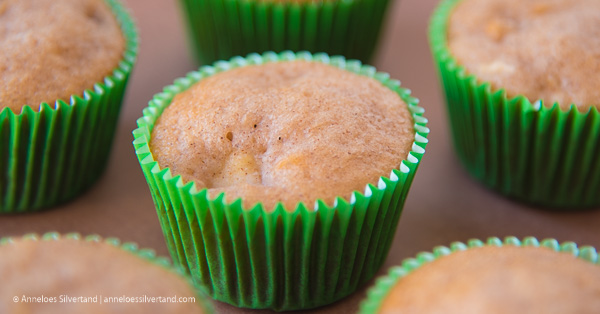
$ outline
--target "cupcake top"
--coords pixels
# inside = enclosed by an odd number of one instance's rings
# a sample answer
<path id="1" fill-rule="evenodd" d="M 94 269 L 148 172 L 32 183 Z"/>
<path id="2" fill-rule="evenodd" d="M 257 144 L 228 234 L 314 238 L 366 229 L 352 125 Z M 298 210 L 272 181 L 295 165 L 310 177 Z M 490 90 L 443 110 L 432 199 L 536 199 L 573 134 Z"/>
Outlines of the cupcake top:
<path id="1" fill-rule="evenodd" d="M 0 245 L 0 277 L 2 281 L 0 288 L 0 313 L 139 313 L 142 309 L 144 313 L 203 313 L 196 298 L 196 292 L 183 277 L 164 267 L 139 257 L 132 253 L 107 243 L 62 238 L 57 240 L 39 240 L 17 239 L 12 243 Z M 167 299 L 150 301 L 146 299 L 155 297 Z M 44 297 L 38 301 L 32 299 Z"/>
<path id="2" fill-rule="evenodd" d="M 311 209 L 316 199 L 321 199 L 331 205 L 337 195 L 348 200 L 354 190 L 364 191 L 367 183 L 377 183 L 380 176 L 387 176 L 406 158 L 414 140 L 413 120 L 407 106 L 395 92 L 373 79 L 318 62 L 300 61 L 289 61 L 242 67 L 222 72 L 202 80 L 175 97 L 156 122 L 151 137 L 150 148 L 159 165 L 170 168 L 173 175 L 181 175 L 185 181 L 195 181 L 198 189 L 207 188 L 211 197 L 225 191 L 228 202 L 242 196 L 244 207 L 248 208 L 261 201 L 268 211 L 281 201 L 288 210 L 293 210 L 301 200 Z"/>
<path id="3" fill-rule="evenodd" d="M 60 98 L 68 103 L 71 95 L 82 96 L 85 89 L 92 89 L 95 83 L 102 82 L 104 77 L 110 75 L 120 62 L 125 48 L 125 41 L 118 23 L 109 7 L 104 0 L 2 0 L 0 6 L 0 111 L 6 107 L 10 108 L 16 113 L 20 113 L 23 106 L 28 105 L 37 110 L 41 102 L 52 104 Z"/>
<path id="4" fill-rule="evenodd" d="M 600 107 L 600 34 L 600 0 L 464 0 L 459 2 L 449 18 L 448 31 L 448 43 L 451 53 L 468 72 L 475 75 L 480 81 L 489 81 L 494 89 L 504 88 L 510 98 L 522 94 L 531 101 L 543 100 L 546 107 L 558 102 L 561 108 L 568 108 L 572 104 L 585 108 L 592 106 Z"/>
<path id="5" fill-rule="evenodd" d="M 385 298 L 380 308 L 380 313 L 575 313 L 597 313 L 600 308 L 600 266 L 587 262 L 567 253 L 560 253 L 543 247 L 485 246 L 452 253 L 422 266 L 400 279 Z"/>

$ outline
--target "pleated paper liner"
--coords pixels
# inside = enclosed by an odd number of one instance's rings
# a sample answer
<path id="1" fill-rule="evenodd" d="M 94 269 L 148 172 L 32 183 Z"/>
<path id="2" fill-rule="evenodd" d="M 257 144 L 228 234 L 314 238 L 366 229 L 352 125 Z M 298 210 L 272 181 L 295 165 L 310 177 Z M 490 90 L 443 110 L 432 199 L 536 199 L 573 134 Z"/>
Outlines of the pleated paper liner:
<path id="1" fill-rule="evenodd" d="M 542 101 L 531 102 L 523 96 L 508 98 L 504 90 L 493 90 L 488 83 L 481 83 L 472 75 L 467 74 L 465 69 L 451 56 L 447 43 L 447 21 L 452 8 L 461 0 L 446 0 L 441 3 L 434 13 L 430 25 L 429 39 L 434 58 L 444 87 L 455 149 L 461 161 L 470 174 L 492 189 L 512 198 L 553 209 L 572 210 L 600 205 L 600 114 L 597 107 L 580 111 L 574 105 L 567 110 L 561 109 L 558 104 L 546 107 Z"/>
<path id="2" fill-rule="evenodd" d="M 117 0 L 106 0 L 116 16 L 126 40 L 126 46 L 123 58 L 110 76 L 105 77 L 103 81 L 94 85 L 93 89 L 84 91 L 82 96 L 72 95 L 69 103 L 59 100 L 52 106 L 43 102 L 37 111 L 26 105 L 19 114 L 6 107 L 0 113 L 0 213 L 30 212 L 61 203 L 76 197 L 93 184 L 103 172 L 108 158 L 128 78 L 136 59 L 138 44 L 137 30 L 130 16 Z"/>
<path id="3" fill-rule="evenodd" d="M 576 257 L 594 264 L 598 264 L 598 254 L 595 248 L 588 246 L 578 247 L 574 242 L 565 242 L 561 244 L 556 239 L 545 239 L 540 241 L 533 237 L 527 237 L 522 240 L 515 237 L 506 237 L 504 241 L 496 237 L 490 237 L 486 242 L 476 239 L 470 240 L 467 244 L 460 242 L 453 242 L 450 247 L 440 246 L 434 248 L 433 252 L 423 252 L 419 254 L 414 258 L 405 259 L 400 266 L 392 267 L 387 275 L 377 279 L 375 285 L 368 290 L 367 297 L 360 305 L 360 314 L 369 314 L 378 313 L 380 308 L 388 294 L 398 281 L 420 267 L 439 258 L 456 252 L 484 246 L 506 246 L 529 247 L 545 247 L 557 252 L 561 252 L 572 255 Z"/>
<path id="4" fill-rule="evenodd" d="M 49 232 L 42 235 L 35 234 L 33 233 L 18 237 L 6 237 L 0 238 L 0 246 L 9 245 L 16 240 L 20 239 L 30 241 L 56 241 L 62 239 L 67 239 L 88 242 L 104 243 L 121 249 L 151 263 L 159 266 L 178 275 L 181 279 L 186 281 L 191 287 L 195 287 L 192 280 L 180 266 L 172 264 L 168 258 L 157 256 L 154 250 L 150 249 L 139 248 L 137 244 L 132 242 L 122 243 L 118 238 L 104 238 L 98 235 L 91 235 L 83 237 L 80 233 L 72 233 L 62 234 L 55 232 Z M 214 311 L 210 303 L 203 294 L 202 291 L 196 291 L 196 302 L 204 311 L 204 313 L 213 313 Z"/>
<path id="5" fill-rule="evenodd" d="M 187 25 L 188 38 L 198 62 L 202 64 L 209 64 L 215 61 L 228 59 L 232 57 L 257 52 L 290 50 L 295 51 L 306 50 L 312 52 L 324 52 L 330 55 L 343 55 L 348 58 L 368 62 L 376 45 L 389 0 L 308 0 L 304 1 L 250 0 L 180 0 L 180 7 Z"/>
<path id="6" fill-rule="evenodd" d="M 417 100 L 395 80 L 390 79 L 388 74 L 377 72 L 373 67 L 362 65 L 359 61 L 305 52 L 296 53 L 288 52 L 279 53 L 251 54 L 246 58 L 236 57 L 227 62 L 218 62 L 212 67 L 206 66 L 178 80 L 155 97 L 144 111 L 144 116 L 137 121 L 139 127 L 133 132 L 136 153 L 150 188 L 169 249 L 174 260 L 189 270 L 194 280 L 216 299 L 239 307 L 281 310 L 307 309 L 329 304 L 350 294 L 374 275 L 386 257 L 411 183 L 424 152 L 429 131 L 425 126 L 427 120 L 422 117 L 423 109 L 417 106 Z M 399 94 L 408 105 L 414 120 L 415 140 L 407 159 L 387 177 L 381 177 L 377 186 L 369 184 L 364 193 L 353 191 L 350 202 L 338 197 L 332 208 L 319 199 L 312 209 L 301 203 L 294 209 L 285 209 L 281 203 L 270 211 L 264 209 L 261 203 L 251 208 L 243 208 L 240 199 L 230 203 L 225 202 L 223 193 L 214 199 L 209 199 L 206 189 L 198 190 L 192 182 L 183 182 L 180 176 L 174 176 L 168 168 L 161 168 L 152 156 L 148 144 L 155 121 L 177 93 L 182 92 L 201 79 L 235 67 L 297 59 L 321 62 L 376 79 Z"/>

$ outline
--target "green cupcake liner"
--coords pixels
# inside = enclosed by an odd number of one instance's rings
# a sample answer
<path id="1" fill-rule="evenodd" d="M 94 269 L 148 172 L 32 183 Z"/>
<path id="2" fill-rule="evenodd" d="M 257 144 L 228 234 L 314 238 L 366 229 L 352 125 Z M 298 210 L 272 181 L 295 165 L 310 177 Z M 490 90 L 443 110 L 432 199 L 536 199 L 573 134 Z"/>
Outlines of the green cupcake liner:
<path id="1" fill-rule="evenodd" d="M 503 89 L 493 90 L 488 82 L 481 83 L 452 57 L 447 44 L 447 20 L 453 8 L 460 0 L 446 0 L 441 3 L 434 13 L 430 25 L 429 37 L 434 59 L 439 71 L 445 93 L 455 149 L 461 161 L 470 174 L 489 187 L 505 195 L 525 202 L 563 210 L 600 206 L 600 112 L 593 107 L 583 112 L 572 106 L 565 111 L 556 103 L 551 106 L 545 106 L 542 101 L 531 102 L 524 96 L 508 97 Z"/>
<path id="2" fill-rule="evenodd" d="M 134 255 L 142 259 L 150 262 L 178 275 L 188 283 L 192 287 L 196 287 L 193 282 L 184 269 L 177 265 L 172 264 L 168 258 L 157 256 L 153 249 L 139 248 L 137 244 L 132 242 L 127 242 L 123 243 L 117 238 L 104 238 L 98 235 L 90 235 L 83 237 L 78 233 L 69 233 L 62 235 L 57 232 L 48 232 L 40 236 L 34 233 L 28 234 L 18 237 L 4 237 L 0 238 L 0 246 L 9 245 L 17 239 L 33 241 L 54 241 L 62 239 L 69 239 L 90 242 L 105 243 L 117 247 Z M 204 310 L 204 313 L 213 313 L 214 311 L 209 301 L 206 301 L 202 291 L 197 291 L 196 295 L 199 306 Z"/>
<path id="3" fill-rule="evenodd" d="M 290 50 L 295 51 L 306 50 L 314 53 L 323 52 L 333 55 L 343 55 L 348 58 L 368 62 L 375 48 L 389 0 L 322 0 L 316 1 L 308 0 L 301 3 L 288 1 L 238 0 L 180 0 L 180 7 L 186 21 L 189 40 L 193 48 L 193 52 L 200 64 L 209 64 L 215 61 L 228 59 L 232 57 L 257 52 Z"/>
<path id="4" fill-rule="evenodd" d="M 296 53 L 288 52 L 279 53 L 251 54 L 245 58 L 235 57 L 228 62 L 218 62 L 212 67 L 206 66 L 178 80 L 155 97 L 144 111 L 144 116 L 137 121 L 139 128 L 133 131 L 136 153 L 152 194 L 167 244 L 173 259 L 188 269 L 196 282 L 207 290 L 213 298 L 239 307 L 281 310 L 308 309 L 331 303 L 352 293 L 374 275 L 386 258 L 412 180 L 425 150 L 429 130 L 425 126 L 427 121 L 422 115 L 423 109 L 417 106 L 417 100 L 395 80 L 391 80 L 388 74 L 377 72 L 373 67 L 361 65 L 360 61 L 304 52 Z M 214 199 L 209 199 L 206 189 L 198 190 L 193 182 L 184 182 L 180 176 L 173 176 L 169 168 L 161 168 L 152 156 L 148 144 L 155 121 L 177 93 L 184 91 L 197 81 L 222 71 L 241 66 L 297 59 L 321 62 L 376 79 L 399 94 L 408 105 L 414 119 L 415 137 L 411 152 L 398 169 L 394 169 L 388 177 L 381 177 L 377 186 L 369 184 L 363 193 L 353 192 L 350 202 L 338 197 L 332 208 L 319 199 L 311 210 L 301 202 L 294 210 L 287 210 L 279 203 L 273 211 L 266 211 L 260 203 L 249 209 L 243 208 L 240 199 L 230 203 L 225 202 L 223 193 Z"/>
<path id="5" fill-rule="evenodd" d="M 368 290 L 367 297 L 361 304 L 359 314 L 369 314 L 378 313 L 387 295 L 396 284 L 400 280 L 416 269 L 441 257 L 451 254 L 455 252 L 483 246 L 506 246 L 529 247 L 545 247 L 553 250 L 557 252 L 563 252 L 574 256 L 594 264 L 600 264 L 597 251 L 594 247 L 588 246 L 578 247 L 574 242 L 565 242 L 561 244 L 556 239 L 545 239 L 540 242 L 534 237 L 526 237 L 522 241 L 515 237 L 505 237 L 504 241 L 496 237 L 489 237 L 486 242 L 476 239 L 469 240 L 466 244 L 461 242 L 453 242 L 450 247 L 440 246 L 433 249 L 433 252 L 424 252 L 420 253 L 414 258 L 408 258 L 403 261 L 401 266 L 395 266 L 390 269 L 388 274 L 377 279 L 375 285 Z"/>
<path id="6" fill-rule="evenodd" d="M 120 24 L 126 41 L 126 47 L 123 58 L 110 76 L 105 77 L 103 81 L 94 85 L 93 90 L 85 90 L 82 96 L 72 95 L 69 103 L 59 100 L 52 106 L 46 103 L 41 104 L 38 111 L 26 105 L 19 114 L 8 108 L 4 108 L 0 113 L 0 213 L 30 212 L 58 204 L 71 199 L 80 194 L 94 183 L 103 172 L 107 162 L 128 78 L 136 59 L 138 44 L 137 30 L 131 17 L 117 0 L 106 0 L 114 12 Z"/>

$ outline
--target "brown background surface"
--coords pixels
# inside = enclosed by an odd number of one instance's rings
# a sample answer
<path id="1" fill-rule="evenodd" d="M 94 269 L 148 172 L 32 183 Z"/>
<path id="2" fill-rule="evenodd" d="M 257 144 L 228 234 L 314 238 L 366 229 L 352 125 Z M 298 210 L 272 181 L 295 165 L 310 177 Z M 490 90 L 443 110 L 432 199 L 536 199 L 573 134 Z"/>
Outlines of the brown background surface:
<path id="1" fill-rule="evenodd" d="M 562 241 L 574 241 L 579 244 L 600 247 L 600 210 L 575 213 L 553 213 L 530 207 L 508 200 L 488 190 L 470 178 L 460 165 L 452 150 L 442 96 L 427 44 L 426 33 L 428 19 L 437 0 L 396 0 L 391 5 L 378 50 L 372 63 L 378 70 L 388 72 L 413 91 L 413 95 L 420 99 L 431 129 L 430 142 L 406 203 L 390 253 L 380 273 L 421 251 L 429 251 L 435 246 L 476 238 L 515 236 L 522 237 L 531 235 L 540 238 L 552 237 Z M 0 216 L 0 236 L 19 235 L 31 232 L 43 233 L 48 231 L 71 232 L 117 237 L 124 241 L 135 241 L 142 247 L 154 248 L 161 256 L 168 254 L 149 191 L 134 153 L 131 131 L 135 128 L 135 122 L 151 97 L 175 79 L 196 68 L 189 54 L 176 0 L 124 0 L 137 21 L 141 36 L 141 44 L 138 62 L 131 78 L 108 168 L 97 184 L 79 198 L 65 205 L 35 214 Z M 364 287 L 351 296 L 335 304 L 314 311 L 320 313 L 355 313 L 368 288 Z M 237 309 L 227 305 L 215 302 L 218 313 L 241 313 L 254 311 Z"/>

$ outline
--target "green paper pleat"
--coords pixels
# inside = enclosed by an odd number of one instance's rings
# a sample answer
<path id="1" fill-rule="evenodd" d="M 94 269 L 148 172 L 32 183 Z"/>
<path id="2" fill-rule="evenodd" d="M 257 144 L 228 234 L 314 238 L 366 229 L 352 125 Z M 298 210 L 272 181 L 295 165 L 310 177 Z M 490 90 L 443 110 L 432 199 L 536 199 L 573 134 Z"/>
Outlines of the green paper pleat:
<path id="1" fill-rule="evenodd" d="M 34 233 L 25 235 L 18 237 L 4 237 L 0 238 L 0 246 L 6 245 L 10 245 L 16 240 L 39 241 L 55 241 L 63 239 L 68 239 L 89 242 L 104 243 L 119 248 L 153 264 L 157 265 L 168 271 L 176 274 L 193 288 L 195 288 L 196 302 L 204 311 L 204 313 L 211 314 L 215 312 L 211 304 L 207 299 L 204 291 L 198 289 L 191 278 L 181 266 L 171 263 L 167 257 L 157 256 L 153 249 L 139 248 L 138 244 L 131 242 L 122 243 L 118 238 L 104 238 L 98 235 L 89 235 L 85 237 L 78 233 L 73 233 L 61 234 L 57 232 L 48 232 L 40 236 Z"/>
<path id="2" fill-rule="evenodd" d="M 205 66 L 181 79 L 151 100 L 134 133 L 134 147 L 154 200 L 167 245 L 174 261 L 188 269 L 197 284 L 205 288 L 213 298 L 239 307 L 281 310 L 307 309 L 329 304 L 350 294 L 372 277 L 382 264 L 389 250 L 407 193 L 425 148 L 429 131 L 425 126 L 427 121 L 422 115 L 423 111 L 408 90 L 401 88 L 398 81 L 391 80 L 387 74 L 376 72 L 373 67 L 361 65 L 359 61 L 306 52 L 294 53 L 287 51 L 280 53 L 250 54 L 246 58 L 236 57 L 227 62 L 218 62 L 212 67 Z M 315 210 L 301 203 L 294 209 L 287 210 L 280 204 L 272 211 L 266 211 L 260 203 L 249 209 L 242 208 L 241 200 L 225 203 L 223 193 L 214 199 L 208 198 L 206 189 L 197 191 L 193 182 L 184 183 L 180 176 L 173 176 L 168 168 L 161 169 L 151 154 L 148 144 L 154 123 L 175 95 L 203 78 L 234 67 L 295 59 L 312 60 L 333 65 L 349 71 L 375 78 L 400 95 L 408 105 L 414 120 L 415 140 L 408 158 L 387 177 L 382 177 L 377 186 L 368 185 L 366 195 L 358 191 L 353 192 L 351 203 L 339 197 L 332 208 L 321 201 L 317 202 Z"/>
<path id="3" fill-rule="evenodd" d="M 341 0 L 307 1 L 303 3 L 247 0 L 180 0 L 180 7 L 187 24 L 188 38 L 197 60 L 201 64 L 209 64 L 215 61 L 228 59 L 234 56 L 257 52 L 290 50 L 295 51 L 306 50 L 314 53 L 325 52 L 331 55 L 343 55 L 348 58 L 368 62 L 375 49 L 389 0 Z"/>
<path id="4" fill-rule="evenodd" d="M 66 201 L 80 194 L 95 182 L 104 170 L 111 147 L 123 97 L 128 78 L 136 59 L 138 44 L 137 31 L 131 17 L 117 0 L 106 0 L 113 10 L 122 29 L 126 42 L 126 47 L 123 58 L 116 69 L 100 83 L 95 84 L 92 90 L 86 90 L 82 96 L 72 95 L 69 103 L 59 100 L 52 106 L 45 103 L 41 103 L 38 112 L 26 105 L 18 115 L 8 108 L 4 108 L 0 113 L 0 213 L 12 213 L 34 211 Z"/>
<path id="5" fill-rule="evenodd" d="M 368 290 L 366 299 L 361 302 L 360 307 L 359 314 L 371 314 L 378 313 L 386 297 L 398 281 L 418 268 L 444 256 L 451 254 L 455 252 L 483 246 L 506 246 L 529 247 L 545 247 L 555 251 L 573 255 L 573 256 L 594 264 L 599 264 L 598 254 L 595 248 L 590 246 L 586 246 L 578 247 L 574 242 L 565 242 L 561 244 L 556 240 L 551 238 L 540 241 L 533 237 L 527 237 L 521 240 L 515 237 L 510 236 L 503 240 L 496 237 L 491 237 L 484 241 L 476 239 L 469 240 L 467 243 L 455 242 L 448 247 L 442 246 L 435 247 L 432 252 L 424 252 L 420 253 L 414 258 L 408 258 L 403 261 L 401 265 L 390 268 L 388 274 L 377 279 L 374 285 Z"/>
<path id="6" fill-rule="evenodd" d="M 595 107 L 581 111 L 574 106 L 566 110 L 560 108 L 558 104 L 547 106 L 540 101 L 532 103 L 523 96 L 508 98 L 504 90 L 493 90 L 488 83 L 481 83 L 472 75 L 467 74 L 465 69 L 452 57 L 447 44 L 447 21 L 452 8 L 461 0 L 445 0 L 440 3 L 431 20 L 429 34 L 430 44 L 445 92 L 448 112 L 455 150 L 461 161 L 470 174 L 492 189 L 512 198 L 554 209 L 573 210 L 600 205 L 600 113 Z"/>

